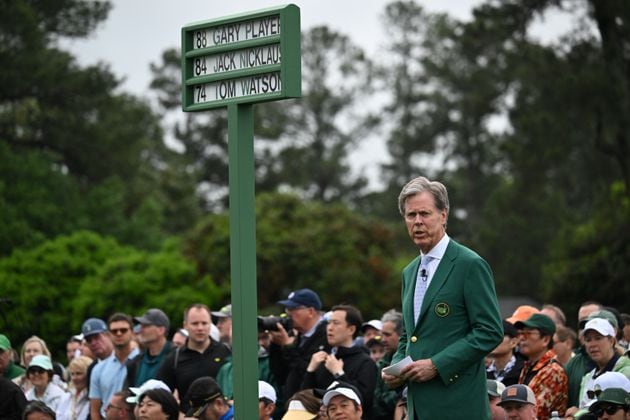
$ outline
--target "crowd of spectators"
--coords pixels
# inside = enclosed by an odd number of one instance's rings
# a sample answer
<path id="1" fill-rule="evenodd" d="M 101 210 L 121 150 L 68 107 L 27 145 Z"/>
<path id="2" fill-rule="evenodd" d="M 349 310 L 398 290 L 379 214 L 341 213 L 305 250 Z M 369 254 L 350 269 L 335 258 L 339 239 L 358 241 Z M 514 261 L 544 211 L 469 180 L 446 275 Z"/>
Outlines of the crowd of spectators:
<path id="1" fill-rule="evenodd" d="M 66 361 L 54 360 L 45 340 L 34 335 L 17 347 L 6 334 L 0 334 L 0 419 L 160 419 L 191 418 L 226 420 L 233 418 L 232 347 L 232 306 L 227 305 L 215 311 L 200 303 L 185 308 L 183 325 L 173 328 L 167 314 L 155 307 L 140 315 L 113 313 L 107 319 L 91 318 L 84 320 L 80 333 L 69 337 L 66 344 Z M 348 419 L 389 420 L 406 418 L 406 386 L 391 390 L 382 379 L 381 370 L 389 366 L 403 331 L 403 315 L 395 309 L 387 311 L 378 319 L 364 320 L 359 309 L 347 304 L 330 305 L 327 312 L 317 293 L 309 289 L 300 289 L 278 302 L 291 322 L 280 322 L 258 332 L 259 419 Z M 630 360 L 628 356 L 630 337 L 630 316 L 595 302 L 586 302 L 580 306 L 576 330 L 566 324 L 566 316 L 558 306 L 546 305 L 540 308 L 522 306 L 503 321 L 504 340 L 486 356 L 488 401 L 494 419 L 605 418 L 630 419 Z M 463 405 L 461 419 L 466 417 Z"/>

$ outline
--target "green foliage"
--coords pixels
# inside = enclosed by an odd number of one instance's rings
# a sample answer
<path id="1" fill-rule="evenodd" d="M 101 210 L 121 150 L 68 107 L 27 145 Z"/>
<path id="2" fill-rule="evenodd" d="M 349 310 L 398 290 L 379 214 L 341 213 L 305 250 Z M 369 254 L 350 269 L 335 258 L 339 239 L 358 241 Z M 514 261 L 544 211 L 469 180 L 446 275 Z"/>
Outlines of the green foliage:
<path id="1" fill-rule="evenodd" d="M 79 332 L 82 319 L 72 318 L 77 294 L 84 279 L 96 274 L 100 266 L 110 259 L 126 255 L 131 249 L 120 245 L 111 238 L 103 238 L 91 232 L 80 231 L 71 235 L 42 243 L 32 249 L 16 251 L 11 256 L 0 260 L 0 283 L 1 297 L 9 301 L 0 305 L 2 316 L 2 330 L 6 332 L 17 346 L 34 333 L 45 339 L 52 349 L 58 350 L 63 348 L 65 342 L 70 336 Z M 91 299 L 97 300 L 99 296 L 95 295 Z"/>
<path id="2" fill-rule="evenodd" d="M 580 303 L 588 299 L 602 302 L 626 313 L 630 311 L 630 305 L 627 298 L 630 294 L 630 283 L 627 278 L 630 271 L 630 242 L 627 237 L 630 230 L 630 199 L 623 183 L 617 182 L 610 187 L 608 200 L 599 200 L 594 218 L 564 229 L 555 241 L 550 260 L 544 267 L 544 294 L 547 299 L 570 309 L 571 313 L 577 313 Z"/>
<path id="3" fill-rule="evenodd" d="M 282 299 L 292 290 L 308 286 L 319 292 L 326 307 L 343 302 L 353 303 L 363 310 L 366 316 L 378 317 L 389 308 L 399 306 L 400 283 L 398 273 L 391 271 L 396 249 L 392 245 L 393 232 L 380 223 L 368 217 L 359 217 L 341 205 L 324 205 L 312 202 L 304 202 L 295 196 L 278 194 L 260 194 L 257 198 L 257 260 L 259 309 L 274 308 L 276 301 Z M 227 218 L 222 215 L 208 217 L 195 231 L 185 245 L 188 253 L 195 261 L 200 272 L 210 274 L 221 287 L 229 287 L 229 228 Z"/>
<path id="4" fill-rule="evenodd" d="M 69 337 L 79 332 L 82 322 L 89 317 L 99 317 L 105 319 L 115 312 L 123 312 L 136 316 L 153 307 L 159 307 L 169 314 L 173 326 L 181 325 L 184 307 L 194 302 L 202 302 L 212 306 L 224 298 L 220 289 L 215 286 L 209 276 L 199 276 L 191 263 L 181 255 L 177 242 L 168 242 L 166 247 L 155 253 L 149 253 L 121 245 L 113 239 L 102 237 L 92 232 L 82 231 L 45 242 L 30 250 L 18 251 L 0 261 L 0 299 L 1 330 L 7 334 L 17 346 L 33 333 L 45 339 L 52 349 L 60 351 Z"/>

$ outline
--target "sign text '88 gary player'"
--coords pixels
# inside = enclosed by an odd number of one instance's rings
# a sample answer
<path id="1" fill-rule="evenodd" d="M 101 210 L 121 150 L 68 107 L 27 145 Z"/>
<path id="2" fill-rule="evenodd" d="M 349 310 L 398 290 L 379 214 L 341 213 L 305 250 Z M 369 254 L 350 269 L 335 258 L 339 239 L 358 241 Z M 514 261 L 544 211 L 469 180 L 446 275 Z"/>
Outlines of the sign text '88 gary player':
<path id="1" fill-rule="evenodd" d="M 196 111 L 226 106 L 231 103 L 253 103 L 301 96 L 301 88 L 299 8 L 293 4 L 188 25 L 182 29 L 182 106 L 184 111 Z"/>

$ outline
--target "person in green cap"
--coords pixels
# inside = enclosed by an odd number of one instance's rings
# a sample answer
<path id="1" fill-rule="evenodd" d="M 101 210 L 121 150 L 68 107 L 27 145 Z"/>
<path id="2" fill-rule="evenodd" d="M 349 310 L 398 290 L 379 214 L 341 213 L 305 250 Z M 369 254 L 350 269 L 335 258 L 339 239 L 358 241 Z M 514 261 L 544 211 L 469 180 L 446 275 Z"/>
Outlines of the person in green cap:
<path id="1" fill-rule="evenodd" d="M 618 420 L 630 420 L 630 393 L 621 388 L 608 388 L 601 392 L 597 397 L 597 401 L 589 407 L 589 411 L 595 415 L 597 419 Z"/>
<path id="2" fill-rule="evenodd" d="M 11 380 L 24 374 L 25 373 L 25 369 L 14 363 L 12 359 L 12 349 L 10 341 L 6 335 L 0 333 L 0 376 Z"/>

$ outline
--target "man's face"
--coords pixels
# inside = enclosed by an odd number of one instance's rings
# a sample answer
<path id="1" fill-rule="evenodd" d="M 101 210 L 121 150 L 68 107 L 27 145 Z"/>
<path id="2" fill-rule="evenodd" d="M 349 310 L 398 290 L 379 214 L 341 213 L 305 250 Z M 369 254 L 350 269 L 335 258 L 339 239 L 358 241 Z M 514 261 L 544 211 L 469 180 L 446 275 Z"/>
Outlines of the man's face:
<path id="1" fill-rule="evenodd" d="M 185 327 L 189 334 L 189 340 L 190 340 L 198 344 L 206 343 L 209 339 L 211 320 L 210 314 L 204 308 L 191 308 L 188 312 L 187 318 L 185 322 Z"/>
<path id="2" fill-rule="evenodd" d="M 269 420 L 275 409 L 275 404 L 270 402 L 266 403 L 262 400 L 259 400 L 259 420 Z"/>
<path id="3" fill-rule="evenodd" d="M 128 419 L 128 409 L 126 404 L 122 397 L 114 395 L 111 399 L 109 403 L 106 408 L 106 420 Z"/>
<path id="4" fill-rule="evenodd" d="M 625 411 L 622 406 L 614 404 L 604 403 L 600 403 L 594 412 L 598 419 L 613 420 L 630 420 L 630 411 Z"/>
<path id="5" fill-rule="evenodd" d="M 504 420 L 505 418 L 505 411 L 502 407 L 498 405 L 501 399 L 500 397 L 489 397 L 489 401 L 491 414 L 491 420 Z"/>
<path id="6" fill-rule="evenodd" d="M 515 402 L 508 402 L 502 406 L 506 414 L 506 420 L 536 420 L 536 410 L 535 405 Z"/>
<path id="7" fill-rule="evenodd" d="M 543 337 L 538 329 L 525 328 L 519 332 L 520 337 L 519 346 L 520 353 L 529 358 L 535 357 L 546 351 L 550 337 L 548 336 Z"/>
<path id="8" fill-rule="evenodd" d="M 385 352 L 384 346 L 381 344 L 373 344 L 369 349 L 370 353 L 370 357 L 375 363 L 379 361 L 384 356 Z"/>
<path id="9" fill-rule="evenodd" d="M 491 357 L 498 357 L 503 356 L 507 354 L 511 354 L 518 343 L 518 338 L 509 336 L 505 334 L 503 340 L 490 354 Z"/>
<path id="10" fill-rule="evenodd" d="M 337 395 L 330 400 L 326 410 L 330 420 L 360 420 L 362 415 L 362 407 L 357 405 L 355 402 L 342 395 Z"/>
<path id="11" fill-rule="evenodd" d="M 128 322 L 124 321 L 114 321 L 109 324 L 109 333 L 112 342 L 115 348 L 122 349 L 128 346 L 132 339 L 133 335 L 132 326 Z"/>
<path id="12" fill-rule="evenodd" d="M 112 346 L 112 342 L 109 336 L 103 333 L 98 333 L 89 336 L 85 338 L 88 348 L 98 359 L 103 359 L 109 356 L 113 348 Z"/>
<path id="13" fill-rule="evenodd" d="M 364 341 L 366 342 L 375 337 L 379 335 L 380 335 L 380 331 L 375 328 L 371 327 L 367 327 L 365 330 L 364 334 L 363 332 Z"/>
<path id="14" fill-rule="evenodd" d="M 386 353 L 393 354 L 396 350 L 398 346 L 400 337 L 396 330 L 395 325 L 392 321 L 388 321 L 383 323 L 381 332 L 382 336 L 382 342 L 384 346 Z"/>
<path id="15" fill-rule="evenodd" d="M 441 211 L 436 207 L 434 199 L 430 193 L 426 191 L 407 198 L 405 202 L 405 213 L 404 218 L 408 232 L 412 240 L 420 249 L 424 253 L 430 251 L 441 239 L 445 233 L 445 225 L 447 218 L 447 213 L 445 209 Z"/>
<path id="16" fill-rule="evenodd" d="M 614 344 L 615 340 L 611 337 L 603 336 L 596 331 L 590 329 L 584 332 L 584 341 L 587 353 L 595 363 L 601 366 L 605 365 L 614 355 Z"/>
<path id="17" fill-rule="evenodd" d="M 353 338 L 353 334 L 356 328 L 356 327 L 348 324 L 346 320 L 346 312 L 342 310 L 334 310 L 332 313 L 327 325 L 327 338 L 329 346 L 341 346 L 348 347 L 351 345 Z"/>
<path id="18" fill-rule="evenodd" d="M 150 324 L 140 324 L 140 332 L 138 336 L 139 341 L 144 345 L 146 345 L 157 342 L 165 333 L 165 328 Z"/>
<path id="19" fill-rule="evenodd" d="M 570 343 L 572 341 L 568 339 L 564 341 L 561 341 L 556 332 L 553 337 L 553 349 L 556 354 L 560 356 L 560 355 L 564 355 L 570 353 L 572 350 Z"/>
<path id="20" fill-rule="evenodd" d="M 0 374 L 4 373 L 8 367 L 11 360 L 11 349 L 7 349 L 5 350 L 0 350 Z"/>
<path id="21" fill-rule="evenodd" d="M 303 333 L 307 332 L 310 329 L 313 318 L 313 312 L 316 309 L 302 306 L 297 307 L 293 308 L 286 307 L 286 313 L 292 318 L 293 326 L 298 332 Z"/>
<path id="22" fill-rule="evenodd" d="M 231 343 L 232 339 L 232 317 L 220 317 L 217 322 L 217 327 L 220 333 L 220 337 L 222 342 Z"/>
<path id="23" fill-rule="evenodd" d="M 78 342 L 76 341 L 72 341 L 67 343 L 66 348 L 66 353 L 68 362 L 69 362 L 74 358 L 76 350 L 79 349 L 80 345 L 82 345 Z"/>

